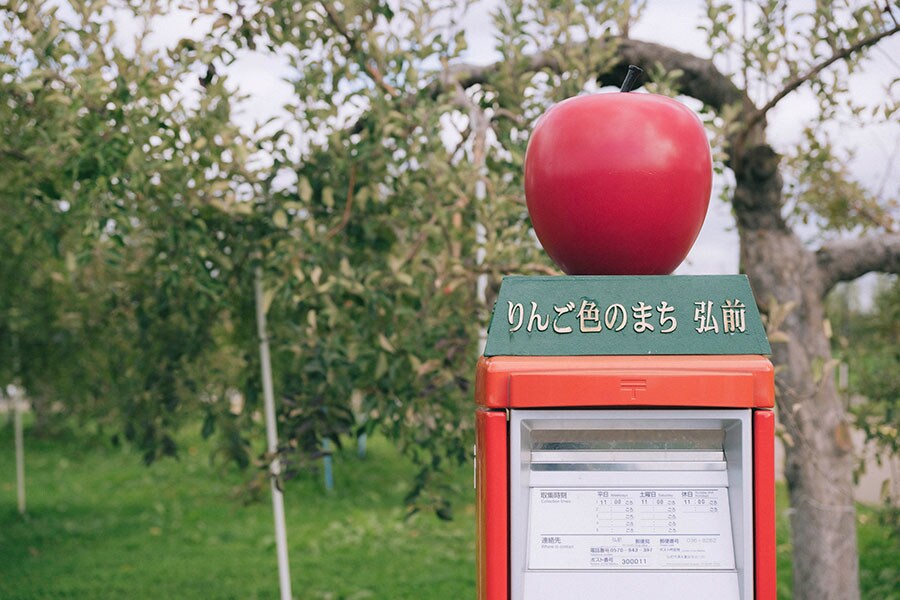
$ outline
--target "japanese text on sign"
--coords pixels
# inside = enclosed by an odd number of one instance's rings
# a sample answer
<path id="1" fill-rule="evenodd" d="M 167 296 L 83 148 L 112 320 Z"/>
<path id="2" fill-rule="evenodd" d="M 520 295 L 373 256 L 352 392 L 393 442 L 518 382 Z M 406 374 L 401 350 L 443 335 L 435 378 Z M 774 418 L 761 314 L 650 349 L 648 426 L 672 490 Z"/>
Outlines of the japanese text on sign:
<path id="1" fill-rule="evenodd" d="M 744 333 L 746 329 L 746 305 L 738 299 L 729 299 L 719 304 L 709 300 L 695 301 L 688 311 L 681 312 L 665 300 L 651 304 L 641 301 L 626 305 L 619 303 L 603 304 L 591 299 L 583 298 L 577 302 L 573 301 L 557 304 L 552 304 L 551 308 L 541 307 L 536 301 L 524 302 L 507 301 L 507 321 L 510 334 L 521 330 L 530 333 L 547 331 L 562 335 L 578 331 L 582 333 L 619 332 L 629 328 L 638 334 L 649 333 L 669 334 L 675 332 L 679 325 L 679 318 L 689 319 L 694 330 L 699 334 L 727 334 Z"/>

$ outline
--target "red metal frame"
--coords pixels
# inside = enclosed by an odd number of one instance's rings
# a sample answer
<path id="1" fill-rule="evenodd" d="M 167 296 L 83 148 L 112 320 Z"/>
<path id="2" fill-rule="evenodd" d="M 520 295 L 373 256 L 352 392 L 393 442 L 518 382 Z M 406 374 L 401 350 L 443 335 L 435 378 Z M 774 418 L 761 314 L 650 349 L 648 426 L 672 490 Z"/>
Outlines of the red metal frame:
<path id="1" fill-rule="evenodd" d="M 475 398 L 479 408 L 476 413 L 477 559 L 477 599 L 482 600 L 509 600 L 509 481 L 507 408 L 620 407 L 749 408 L 753 411 L 755 600 L 776 600 L 775 490 L 774 479 L 774 416 L 770 408 L 774 407 L 774 368 L 767 358 L 758 355 L 698 356 L 506 356 L 482 357 L 477 365 Z"/>
<path id="2" fill-rule="evenodd" d="M 479 405 L 488 408 L 618 407 L 685 407 L 772 408 L 774 400 L 773 366 L 767 358 L 756 355 L 713 356 L 655 356 L 507 356 L 483 357 L 479 360 L 476 375 L 476 400 Z"/>
<path id="3" fill-rule="evenodd" d="M 775 506 L 774 451 L 774 412 L 767 410 L 758 410 L 753 413 L 754 495 L 754 514 L 755 542 L 754 546 L 755 570 L 755 591 L 756 600 L 776 600 L 776 539 L 775 530 L 776 510 Z"/>
<path id="4" fill-rule="evenodd" d="M 509 532 L 508 471 L 508 439 L 507 416 L 505 411 L 477 410 L 476 415 L 476 483 L 477 505 L 476 521 L 477 533 L 477 599 L 482 600 L 507 600 L 509 593 L 509 559 L 508 536 Z"/>

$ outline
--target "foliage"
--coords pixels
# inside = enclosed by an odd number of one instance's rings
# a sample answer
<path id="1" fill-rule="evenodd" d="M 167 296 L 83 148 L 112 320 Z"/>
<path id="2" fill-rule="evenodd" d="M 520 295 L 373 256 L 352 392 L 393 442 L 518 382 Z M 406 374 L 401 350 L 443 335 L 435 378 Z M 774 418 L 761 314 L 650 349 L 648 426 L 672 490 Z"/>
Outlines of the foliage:
<path id="1" fill-rule="evenodd" d="M 887 251 L 867 262 L 861 249 L 896 248 L 894 198 L 874 196 L 850 178 L 827 126 L 841 119 L 890 119 L 897 106 L 890 87 L 879 106 L 861 107 L 848 87 L 870 47 L 900 30 L 895 5 L 879 2 L 707 1 L 708 59 L 628 38 L 631 24 L 646 4 L 635 0 L 513 0 L 498 7 L 495 20 L 497 63 L 467 65 L 461 5 L 445 0 L 329 2 L 194 0 L 197 35 L 168 48 L 152 48 L 150 32 L 175 3 L 91 0 L 10 2 L 0 7 L 0 288 L 22 292 L 0 297 L 0 378 L 24 383 L 42 420 L 56 408 L 120 432 L 137 445 L 147 462 L 177 452 L 175 431 L 185 422 L 202 419 L 204 436 L 217 434 L 217 452 L 248 466 L 255 454 L 248 440 L 259 424 L 258 364 L 251 281 L 255 268 L 263 268 L 282 435 L 280 451 L 293 475 L 322 453 L 323 439 L 378 428 L 398 443 L 418 467 L 409 499 L 413 511 L 428 504 L 447 518 L 452 465 L 465 459 L 472 435 L 470 396 L 478 340 L 501 275 L 556 272 L 538 250 L 523 207 L 521 165 L 529 129 L 552 101 L 620 81 L 625 56 L 647 67 L 651 88 L 667 92 L 676 88 L 703 103 L 721 136 L 720 156 L 735 178 L 731 198 L 741 238 L 743 267 L 772 313 L 784 306 L 781 343 L 775 347 L 782 413 L 801 444 L 789 449 L 794 534 L 801 540 L 793 589 L 800 597 L 854 596 L 856 562 L 834 553 L 855 551 L 852 514 L 823 514 L 850 493 L 850 461 L 842 444 L 846 410 L 822 377 L 832 360 L 823 333 L 821 294 L 837 281 L 874 269 L 898 270 Z M 247 135 L 235 127 L 232 111 L 239 102 L 223 74 L 241 53 L 256 51 L 282 56 L 295 92 L 285 115 Z M 803 139 L 774 149 L 766 139 L 766 118 L 797 90 L 807 90 L 816 106 Z M 795 232 L 808 223 L 820 238 L 875 232 L 813 253 Z M 823 542 L 826 522 L 846 548 Z M 890 414 L 886 404 L 863 420 L 873 424 Z M 115 30 L 122 17 L 130 17 L 135 34 Z"/>
<path id="2" fill-rule="evenodd" d="M 426 505 L 449 517 L 444 495 L 446 465 L 464 461 L 472 442 L 471 392 L 479 329 L 483 326 L 502 274 L 551 270 L 530 236 L 522 194 L 521 167 L 529 126 L 550 102 L 583 90 L 611 59 L 614 48 L 582 40 L 623 18 L 617 3 L 569 2 L 550 9 L 534 2 L 507 8 L 511 22 L 498 17 L 498 49 L 510 69 L 483 86 L 446 85 L 455 59 L 466 49 L 457 3 L 404 3 L 395 9 L 381 3 L 347 2 L 340 11 L 328 3 L 313 4 L 305 11 L 292 11 L 289 3 L 271 0 L 251 10 L 200 3 L 197 9 L 216 16 L 206 53 L 226 65 L 244 48 L 263 48 L 287 57 L 296 98 L 286 107 L 290 118 L 272 133 L 263 128 L 256 141 L 273 159 L 258 189 L 273 223 L 288 232 L 285 239 L 266 246 L 266 266 L 273 282 L 269 315 L 286 450 L 303 450 L 290 456 L 295 464 L 316 453 L 325 436 L 339 442 L 341 433 L 379 428 L 402 446 L 421 468 L 408 500 L 413 511 Z M 522 76 L 518 68 L 537 49 L 551 49 L 572 68 L 562 78 L 548 71 Z"/>
<path id="3" fill-rule="evenodd" d="M 224 219 L 214 203 L 241 180 L 241 139 L 231 121 L 227 89 L 213 82 L 197 97 L 190 93 L 191 71 L 179 68 L 161 51 L 140 51 L 147 29 L 137 36 L 133 53 L 117 45 L 114 20 L 100 3 L 73 2 L 65 10 L 47 2 L 9 2 L 0 14 L 3 30 L 0 52 L 0 160 L 0 199 L 5 217 L 0 227 L 3 260 L 0 275 L 3 289 L 19 291 L 0 300 L 0 355 L 4 379 L 22 381 L 42 418 L 53 404 L 67 412 L 112 423 L 138 444 L 147 461 L 175 451 L 172 432 L 188 404 L 196 406 L 204 386 L 210 383 L 204 361 L 209 354 L 228 284 L 215 267 L 231 259 L 222 233 L 236 226 L 233 218 Z M 161 7 L 145 4 L 148 20 Z"/>
<path id="4" fill-rule="evenodd" d="M 857 412 L 858 424 L 878 446 L 894 454 L 900 453 L 900 385 L 900 374 L 896 368 L 900 360 L 900 285 L 896 279 L 876 290 L 872 312 L 852 315 L 848 324 L 848 333 L 854 341 L 861 343 L 848 358 L 852 374 L 850 390 L 869 399 Z"/>
<path id="5" fill-rule="evenodd" d="M 809 88 L 811 109 L 801 137 L 796 143 L 778 148 L 784 169 L 787 214 L 792 224 L 814 225 L 819 234 L 858 232 L 862 230 L 893 230 L 898 204 L 897 192 L 875 193 L 852 178 L 847 166 L 853 155 L 834 141 L 836 124 L 888 123 L 898 107 L 896 80 L 888 84 L 882 97 L 859 99 L 851 94 L 852 78 L 864 68 L 865 52 L 848 50 L 855 47 L 864 48 L 866 42 L 891 25 L 891 10 L 875 3 L 859 2 L 795 3 L 770 0 L 737 3 L 706 0 L 707 21 L 701 25 L 716 63 L 748 95 L 746 100 L 761 108 L 748 119 L 744 111 L 734 107 L 720 112 L 721 143 L 734 143 L 752 119 L 761 119 L 788 95 L 800 88 Z"/>
<path id="6" fill-rule="evenodd" d="M 494 18 L 498 61 L 487 70 L 465 64 L 464 8 L 455 2 L 230 2 L 195 0 L 198 35 L 163 49 L 152 49 L 149 32 L 172 7 L 169 2 L 80 2 L 60 8 L 53 2 L 7 2 L 0 14 L 0 184 L 0 287 L 23 292 L 0 297 L 0 380 L 22 380 L 42 417 L 57 405 L 64 413 L 97 420 L 137 444 L 147 462 L 177 452 L 175 431 L 182 423 L 202 419 L 204 435 L 218 434 L 219 453 L 247 466 L 254 460 L 248 439 L 258 426 L 259 372 L 251 281 L 255 266 L 264 268 L 283 457 L 294 474 L 322 454 L 322 441 L 378 428 L 398 443 L 419 467 L 410 504 L 435 506 L 446 517 L 446 469 L 465 458 L 473 435 L 470 401 L 478 340 L 502 274 L 556 273 L 532 238 L 522 195 L 522 163 L 529 129 L 550 103 L 598 87 L 598 78 L 614 71 L 631 25 L 646 3 L 632 0 L 518 0 L 500 5 Z M 749 3 L 751 35 L 737 31 L 737 8 L 729 2 L 709 3 L 709 43 L 716 64 L 742 65 L 728 76 L 764 109 L 748 116 L 747 106 L 718 106 L 717 123 L 727 150 L 779 101 L 770 93 L 812 86 L 820 108 L 815 126 L 847 109 L 847 79 L 859 63 L 859 53 L 843 51 L 884 27 L 888 17 L 871 4 L 817 3 L 813 10 L 782 2 Z M 890 227 L 889 210 L 849 180 L 830 144 L 811 127 L 806 141 L 784 151 L 794 182 L 792 201 L 799 219 L 841 230 Z M 247 50 L 282 56 L 295 94 L 282 117 L 246 134 L 234 125 L 233 110 L 242 100 L 229 92 L 228 66 Z M 646 68 L 657 91 L 690 85 L 691 74 L 654 62 Z M 828 72 L 810 72 L 832 51 L 841 54 Z M 136 35 L 115 31 L 123 15 L 134 19 Z M 879 115 L 890 115 L 890 95 Z"/>
<path id="7" fill-rule="evenodd" d="M 850 406 L 858 428 L 865 433 L 866 440 L 875 444 L 878 452 L 876 459 L 880 462 L 885 456 L 896 457 L 900 454 L 900 374 L 897 367 L 900 362 L 900 282 L 894 278 L 881 280 L 874 296 L 874 304 L 868 312 L 855 307 L 849 295 L 853 289 L 844 289 L 832 295 L 829 313 L 837 334 L 835 343 L 840 347 L 839 356 L 848 364 L 849 378 L 849 393 L 861 399 Z M 892 497 L 886 481 L 883 496 L 886 506 L 880 514 L 882 521 L 900 537 L 900 507 L 896 506 L 900 499 Z"/>

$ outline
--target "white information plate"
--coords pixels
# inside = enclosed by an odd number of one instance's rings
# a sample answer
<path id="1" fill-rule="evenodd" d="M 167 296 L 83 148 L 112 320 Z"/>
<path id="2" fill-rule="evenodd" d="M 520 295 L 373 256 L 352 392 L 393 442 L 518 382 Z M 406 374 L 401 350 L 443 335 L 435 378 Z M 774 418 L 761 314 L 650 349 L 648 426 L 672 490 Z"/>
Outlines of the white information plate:
<path id="1" fill-rule="evenodd" d="M 531 488 L 528 541 L 528 570 L 656 569 L 731 569 L 735 568 L 727 487 L 704 488 L 661 489 L 585 488 Z"/>

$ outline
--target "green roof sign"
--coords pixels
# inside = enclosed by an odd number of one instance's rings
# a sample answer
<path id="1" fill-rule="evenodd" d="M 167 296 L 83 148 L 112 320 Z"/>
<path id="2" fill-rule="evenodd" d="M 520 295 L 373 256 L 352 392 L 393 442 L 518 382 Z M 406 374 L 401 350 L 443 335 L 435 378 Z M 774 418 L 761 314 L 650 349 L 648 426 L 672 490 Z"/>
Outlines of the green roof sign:
<path id="1" fill-rule="evenodd" d="M 506 277 L 502 283 L 489 328 L 485 356 L 512 355 L 659 355 L 769 354 L 771 350 L 747 278 L 741 275 L 707 276 L 610 276 Z"/>

